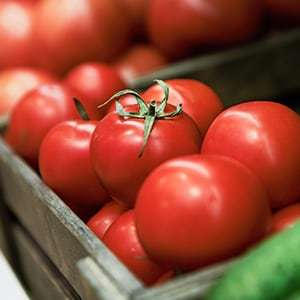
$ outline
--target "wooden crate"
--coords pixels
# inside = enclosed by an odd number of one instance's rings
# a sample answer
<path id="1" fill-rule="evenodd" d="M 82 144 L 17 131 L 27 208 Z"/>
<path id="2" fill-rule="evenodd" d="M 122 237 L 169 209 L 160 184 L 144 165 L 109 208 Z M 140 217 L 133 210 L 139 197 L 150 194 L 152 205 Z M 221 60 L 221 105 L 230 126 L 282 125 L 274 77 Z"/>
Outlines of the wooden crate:
<path id="1" fill-rule="evenodd" d="M 75 295 L 85 300 L 154 300 L 163 300 L 200 299 L 212 282 L 222 274 L 230 262 L 214 266 L 207 269 L 180 276 L 158 287 L 147 288 L 121 263 L 68 207 L 42 182 L 37 174 L 21 159 L 11 151 L 4 141 L 0 139 L 0 180 L 2 192 L 0 196 L 0 245 L 8 255 L 15 249 L 17 253 L 10 256 L 19 258 L 17 271 L 23 274 L 28 285 L 34 286 L 34 278 L 43 277 L 48 288 L 61 295 L 61 299 Z M 216 89 L 227 105 L 248 99 L 267 98 L 277 95 L 283 95 L 294 90 L 300 90 L 300 29 L 284 33 L 280 33 L 242 47 L 200 57 L 175 64 L 165 69 L 139 79 L 132 83 L 134 87 L 141 89 L 151 84 L 154 78 L 165 79 L 179 77 L 197 78 L 207 83 Z M 35 293 L 42 299 L 47 299 L 48 290 L 35 287 Z M 63 295 L 65 286 L 69 287 L 72 292 L 67 296 Z M 10 225 L 15 217 L 17 227 Z M 63 282 L 59 284 L 52 278 L 54 277 Z M 33 248 L 41 248 L 34 252 Z M 40 269 L 37 264 L 43 265 Z"/>

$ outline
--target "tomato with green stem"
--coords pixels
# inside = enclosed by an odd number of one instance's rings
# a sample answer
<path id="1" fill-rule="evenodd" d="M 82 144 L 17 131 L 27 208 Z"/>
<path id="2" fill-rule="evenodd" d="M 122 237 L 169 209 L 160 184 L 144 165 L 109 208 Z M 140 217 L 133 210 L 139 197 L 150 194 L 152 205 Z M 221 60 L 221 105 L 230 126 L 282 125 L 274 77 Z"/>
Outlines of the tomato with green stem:
<path id="1" fill-rule="evenodd" d="M 138 106 L 129 106 L 125 108 L 116 100 L 116 112 L 112 112 L 105 116 L 98 125 L 93 136 L 91 143 L 91 153 L 92 163 L 97 174 L 112 198 L 123 203 L 129 207 L 134 206 L 138 190 L 146 177 L 153 169 L 166 160 L 178 156 L 196 153 L 200 151 L 201 137 L 196 125 L 190 117 L 183 112 L 180 103 L 176 108 L 167 105 L 169 94 L 169 87 L 163 81 L 156 81 L 164 91 L 164 97 L 161 103 L 154 101 L 148 104 L 145 103 L 139 94 L 133 91 L 129 90 L 122 91 L 116 94 L 112 99 L 118 98 L 131 93 L 136 99 Z"/>

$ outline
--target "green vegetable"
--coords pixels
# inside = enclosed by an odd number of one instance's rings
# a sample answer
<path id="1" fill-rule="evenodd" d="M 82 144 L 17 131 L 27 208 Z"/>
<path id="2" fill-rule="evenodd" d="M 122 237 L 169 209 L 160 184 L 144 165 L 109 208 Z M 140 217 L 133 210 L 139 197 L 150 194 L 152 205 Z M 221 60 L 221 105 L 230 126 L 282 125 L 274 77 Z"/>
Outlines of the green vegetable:
<path id="1" fill-rule="evenodd" d="M 206 298 L 208 300 L 265 300 L 288 299 L 288 296 L 300 289 L 300 221 L 294 227 L 286 230 L 268 239 L 252 250 L 233 265 L 209 292 Z M 300 299 L 299 297 L 293 299 Z"/>

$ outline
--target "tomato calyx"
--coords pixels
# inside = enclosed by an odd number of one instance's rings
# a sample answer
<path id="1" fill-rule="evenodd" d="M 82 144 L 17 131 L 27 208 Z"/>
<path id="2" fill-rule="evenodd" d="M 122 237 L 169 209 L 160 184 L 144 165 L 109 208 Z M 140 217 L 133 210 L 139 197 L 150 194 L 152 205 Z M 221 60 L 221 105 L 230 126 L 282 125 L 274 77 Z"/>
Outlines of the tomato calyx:
<path id="1" fill-rule="evenodd" d="M 90 118 L 86 110 L 82 104 L 80 100 L 79 100 L 75 97 L 73 97 L 73 100 L 76 108 L 82 120 L 86 121 L 90 121 Z"/>
<path id="2" fill-rule="evenodd" d="M 143 154 L 152 130 L 154 126 L 156 120 L 160 119 L 161 120 L 167 119 L 171 119 L 177 116 L 183 112 L 182 105 L 181 103 L 177 105 L 175 110 L 171 112 L 164 112 L 167 105 L 169 96 L 169 87 L 164 81 L 160 80 L 154 80 L 162 89 L 164 93 L 164 96 L 161 102 L 156 101 L 154 100 L 147 104 L 141 96 L 136 92 L 132 90 L 128 89 L 123 90 L 117 93 L 111 97 L 108 101 L 98 107 L 102 107 L 112 100 L 115 100 L 116 110 L 117 114 L 125 118 L 136 118 L 145 120 L 144 125 L 144 129 L 143 144 L 140 152 L 138 156 L 140 158 Z M 139 112 L 130 112 L 126 111 L 121 103 L 116 99 L 126 95 L 130 95 L 134 96 L 136 100 L 139 107 Z"/>

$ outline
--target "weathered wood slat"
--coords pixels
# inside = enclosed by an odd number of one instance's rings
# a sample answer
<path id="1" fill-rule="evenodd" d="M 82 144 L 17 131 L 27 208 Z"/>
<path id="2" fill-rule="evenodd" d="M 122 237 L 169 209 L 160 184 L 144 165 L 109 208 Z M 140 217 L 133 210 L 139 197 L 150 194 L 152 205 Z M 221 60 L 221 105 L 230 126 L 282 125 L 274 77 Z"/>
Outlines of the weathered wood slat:
<path id="1" fill-rule="evenodd" d="M 142 292 L 138 291 L 135 293 L 133 299 L 136 300 L 153 300 L 151 299 L 160 300 L 196 300 L 202 299 L 206 292 L 209 287 L 213 284 L 215 280 L 221 276 L 224 272 L 234 261 L 232 260 L 227 262 L 226 262 L 215 265 L 193 273 L 183 275 L 168 282 L 161 286 L 150 288 Z"/>
<path id="2" fill-rule="evenodd" d="M 66 280 L 52 263 L 46 255 L 40 250 L 38 246 L 21 226 L 14 224 L 12 230 L 14 238 L 20 266 L 22 274 L 26 284 L 30 291 L 31 298 L 38 300 L 42 299 L 45 300 L 80 300 L 80 298 Z"/>
<path id="3" fill-rule="evenodd" d="M 130 273 L 90 231 L 85 225 L 40 179 L 37 174 L 30 169 L 20 158 L 12 153 L 2 140 L 0 140 L 0 171 L 4 200 L 17 217 L 19 221 L 30 233 L 40 246 L 83 299 L 95 299 L 89 298 L 82 284 L 80 275 L 76 265 L 79 260 L 86 257 L 93 257 L 98 266 L 107 276 L 122 294 L 127 295 L 142 287 L 141 283 Z"/>

